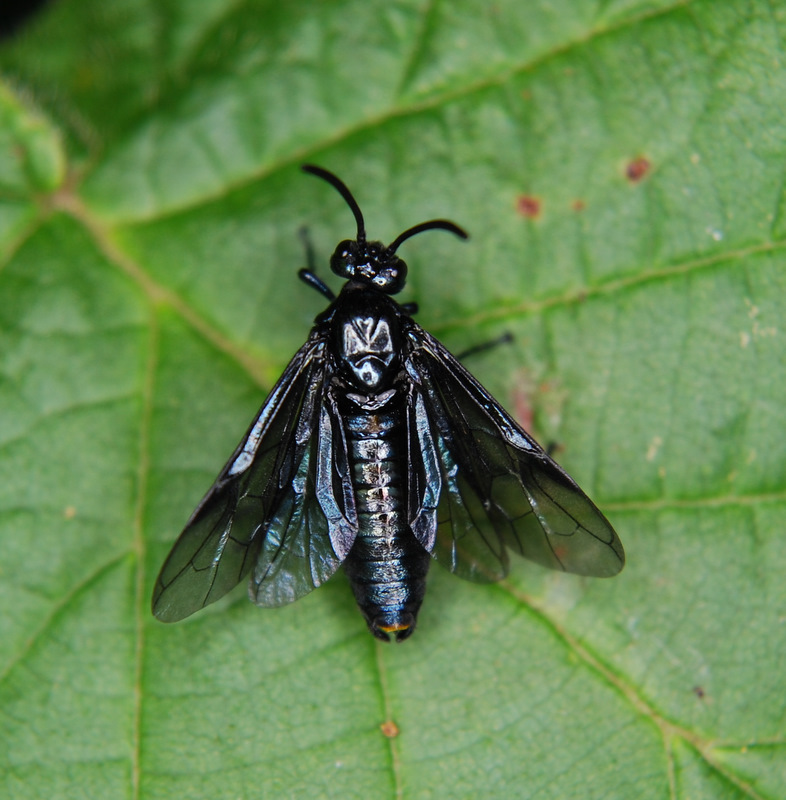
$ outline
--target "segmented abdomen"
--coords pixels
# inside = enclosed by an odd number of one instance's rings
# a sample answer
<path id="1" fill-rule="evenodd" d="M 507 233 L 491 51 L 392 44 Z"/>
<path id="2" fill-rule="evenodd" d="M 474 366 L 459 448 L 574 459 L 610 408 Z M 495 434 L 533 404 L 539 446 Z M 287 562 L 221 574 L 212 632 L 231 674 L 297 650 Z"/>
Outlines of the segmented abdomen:
<path id="1" fill-rule="evenodd" d="M 403 404 L 388 404 L 383 410 L 369 411 L 357 410 L 345 416 L 345 421 L 359 527 L 355 542 L 344 563 L 345 571 L 349 578 L 358 604 L 366 619 L 370 629 L 377 637 L 387 640 L 389 633 L 395 633 L 398 641 L 412 634 L 425 591 L 425 581 L 431 557 L 416 540 L 406 521 L 406 426 Z"/>

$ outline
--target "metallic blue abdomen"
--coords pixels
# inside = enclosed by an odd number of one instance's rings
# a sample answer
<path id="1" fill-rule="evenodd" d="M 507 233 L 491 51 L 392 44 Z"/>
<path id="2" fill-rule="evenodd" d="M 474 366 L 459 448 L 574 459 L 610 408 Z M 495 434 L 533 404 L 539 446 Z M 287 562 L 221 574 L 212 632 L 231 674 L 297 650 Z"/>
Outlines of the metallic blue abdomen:
<path id="1" fill-rule="evenodd" d="M 354 544 L 344 563 L 344 569 L 349 578 L 358 604 L 371 630 L 379 639 L 388 640 L 388 634 L 395 633 L 398 642 L 406 638 L 414 631 L 417 614 L 424 597 L 426 576 L 431 557 L 415 538 L 406 519 L 405 477 L 406 451 L 404 433 L 407 429 L 401 397 L 395 396 L 381 409 L 370 411 L 355 406 L 345 417 L 345 427 L 358 515 L 358 533 Z"/>

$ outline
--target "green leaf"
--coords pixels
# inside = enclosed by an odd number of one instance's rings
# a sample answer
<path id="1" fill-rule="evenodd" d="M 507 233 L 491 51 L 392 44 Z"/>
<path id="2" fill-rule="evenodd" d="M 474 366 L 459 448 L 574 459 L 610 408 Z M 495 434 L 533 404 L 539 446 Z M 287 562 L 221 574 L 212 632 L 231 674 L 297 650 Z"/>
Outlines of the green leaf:
<path id="1" fill-rule="evenodd" d="M 786 84 L 784 7 L 763 0 L 458 2 L 348 0 L 314 3 L 60 0 L 0 53 L 0 796 L 11 798 L 449 797 L 454 798 L 785 798 L 786 592 L 782 529 L 786 503 L 784 176 Z M 304 256 L 296 231 L 307 224 L 324 266 L 335 242 L 353 233 L 352 217 L 336 193 L 296 168 L 305 160 L 338 172 L 357 195 L 373 237 L 387 240 L 425 218 L 448 217 L 471 230 L 468 244 L 436 232 L 405 244 L 411 279 L 401 299 L 420 304 L 419 320 L 455 351 L 511 330 L 516 343 L 473 358 L 470 366 L 492 392 L 542 439 L 610 517 L 627 548 L 628 566 L 614 581 L 579 579 L 515 560 L 509 580 L 493 586 L 468 585 L 434 565 L 418 630 L 405 645 L 383 646 L 368 634 L 342 575 L 289 608 L 258 611 L 238 592 L 180 624 L 163 626 L 148 611 L 154 578 L 173 541 L 325 302 L 295 278 Z"/>

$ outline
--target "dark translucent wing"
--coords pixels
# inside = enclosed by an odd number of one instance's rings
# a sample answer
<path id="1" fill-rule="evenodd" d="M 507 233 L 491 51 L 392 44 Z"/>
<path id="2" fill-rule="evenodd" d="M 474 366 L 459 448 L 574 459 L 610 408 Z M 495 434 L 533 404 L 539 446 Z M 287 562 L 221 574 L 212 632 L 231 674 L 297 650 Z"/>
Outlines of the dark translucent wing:
<path id="1" fill-rule="evenodd" d="M 441 432 L 452 427 L 443 407 L 435 404 L 421 385 L 413 390 L 409 411 L 409 520 L 413 532 L 422 545 L 452 572 L 467 579 L 483 582 L 499 580 L 508 572 L 508 555 L 501 536 L 492 522 L 478 492 L 467 485 L 467 477 L 459 468 Z"/>
<path id="2" fill-rule="evenodd" d="M 173 623 L 214 602 L 239 583 L 256 564 L 252 585 L 254 598 L 263 605 L 277 605 L 302 596 L 335 572 L 346 553 L 345 543 L 352 534 L 346 522 L 335 517 L 330 524 L 316 495 L 314 474 L 324 440 L 320 433 L 320 414 L 327 367 L 323 340 L 314 333 L 289 363 L 250 429 L 187 524 L 161 569 L 153 595 L 153 612 L 160 620 Z"/>
<path id="3" fill-rule="evenodd" d="M 407 369 L 414 385 L 410 412 L 426 465 L 437 459 L 438 468 L 430 470 L 440 485 L 436 535 L 429 541 L 427 524 L 412 527 L 421 542 L 450 570 L 471 580 L 497 580 L 506 574 L 508 567 L 506 547 L 549 568 L 598 577 L 612 576 L 620 571 L 625 561 L 622 545 L 610 524 L 589 498 L 442 345 L 415 323 L 410 321 Z M 418 520 L 417 503 L 410 503 L 411 519 Z M 414 490 L 423 492 L 414 479 Z"/>
<path id="4" fill-rule="evenodd" d="M 291 483 L 293 490 L 283 497 L 268 525 L 254 569 L 249 589 L 251 598 L 259 606 L 279 606 L 296 600 L 320 585 L 333 575 L 350 550 L 357 532 L 357 518 L 343 427 L 328 391 L 317 398 L 319 421 L 308 440 L 306 452 Z"/>

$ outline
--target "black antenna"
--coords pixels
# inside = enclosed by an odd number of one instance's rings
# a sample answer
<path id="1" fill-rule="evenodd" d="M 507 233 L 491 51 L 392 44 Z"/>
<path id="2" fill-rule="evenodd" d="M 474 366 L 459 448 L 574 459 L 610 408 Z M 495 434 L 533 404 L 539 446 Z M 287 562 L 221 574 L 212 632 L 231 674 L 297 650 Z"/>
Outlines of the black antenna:
<path id="1" fill-rule="evenodd" d="M 448 220 L 436 219 L 418 224 L 408 229 L 399 235 L 386 249 L 389 254 L 393 254 L 404 241 L 413 236 L 426 230 L 439 229 L 446 230 L 453 233 L 463 239 L 467 239 L 468 235 L 464 230 L 454 223 Z"/>
<path id="2" fill-rule="evenodd" d="M 357 223 L 357 241 L 361 243 L 365 243 L 366 237 L 364 221 L 362 213 L 356 201 L 347 186 L 334 174 L 316 165 L 305 164 L 300 167 L 303 171 L 314 175 L 321 178 L 333 186 L 342 196 L 352 211 Z"/>

